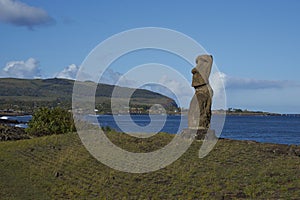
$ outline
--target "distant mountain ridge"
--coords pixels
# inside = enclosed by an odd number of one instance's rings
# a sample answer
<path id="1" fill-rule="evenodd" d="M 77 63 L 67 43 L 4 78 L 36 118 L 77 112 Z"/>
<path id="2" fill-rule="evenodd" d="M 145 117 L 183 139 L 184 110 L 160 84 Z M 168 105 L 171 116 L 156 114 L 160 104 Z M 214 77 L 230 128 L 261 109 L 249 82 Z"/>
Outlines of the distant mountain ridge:
<path id="1" fill-rule="evenodd" d="M 0 109 L 5 109 L 22 110 L 28 112 L 33 111 L 34 108 L 43 106 L 50 107 L 61 106 L 69 109 L 71 108 L 71 104 L 74 80 L 56 78 L 46 79 L 27 79 L 5 78 L 0 78 Z M 97 88 L 95 97 L 96 99 L 96 104 L 95 106 L 100 112 L 109 113 L 110 101 L 114 87 L 119 87 L 124 93 L 135 90 L 130 101 L 131 106 L 145 110 L 156 104 L 160 104 L 164 106 L 166 110 L 173 110 L 178 108 L 176 102 L 172 99 L 161 94 L 143 89 L 135 89 L 99 83 Z M 120 100 L 123 98 L 119 96 Z"/>

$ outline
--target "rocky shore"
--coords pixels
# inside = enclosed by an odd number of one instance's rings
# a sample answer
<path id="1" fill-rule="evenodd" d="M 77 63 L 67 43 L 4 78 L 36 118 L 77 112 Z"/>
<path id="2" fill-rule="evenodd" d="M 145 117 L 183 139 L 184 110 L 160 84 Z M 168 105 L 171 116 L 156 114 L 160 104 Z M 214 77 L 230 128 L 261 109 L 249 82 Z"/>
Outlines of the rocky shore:
<path id="1" fill-rule="evenodd" d="M 11 141 L 25 139 L 30 139 L 30 138 L 27 133 L 26 133 L 24 128 L 22 128 L 10 126 L 10 124 L 19 124 L 19 122 L 14 120 L 6 120 L 0 119 L 0 141 Z"/>

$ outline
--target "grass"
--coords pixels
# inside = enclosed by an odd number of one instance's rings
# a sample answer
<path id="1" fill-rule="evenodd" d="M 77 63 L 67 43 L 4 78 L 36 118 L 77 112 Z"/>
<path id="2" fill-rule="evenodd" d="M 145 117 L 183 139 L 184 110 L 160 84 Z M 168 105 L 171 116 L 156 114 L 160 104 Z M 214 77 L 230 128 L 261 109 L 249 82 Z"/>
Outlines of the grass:
<path id="1" fill-rule="evenodd" d="M 184 155 L 172 164 L 163 169 L 151 173 L 139 174 L 131 174 L 114 170 L 104 165 L 92 157 L 83 146 L 77 134 L 47 136 L 33 139 L 0 143 L 0 199 L 7 199 L 246 199 L 300 199 L 300 157 L 294 154 L 300 147 L 292 146 L 259 143 L 243 141 L 220 140 L 208 156 L 202 159 L 198 159 L 198 152 L 201 142 L 196 140 Z M 131 137 L 125 134 L 109 132 L 108 136 L 112 142 L 125 149 L 136 152 L 149 152 L 164 146 L 172 139 L 173 135 L 161 133 L 148 139 L 140 139 Z"/>

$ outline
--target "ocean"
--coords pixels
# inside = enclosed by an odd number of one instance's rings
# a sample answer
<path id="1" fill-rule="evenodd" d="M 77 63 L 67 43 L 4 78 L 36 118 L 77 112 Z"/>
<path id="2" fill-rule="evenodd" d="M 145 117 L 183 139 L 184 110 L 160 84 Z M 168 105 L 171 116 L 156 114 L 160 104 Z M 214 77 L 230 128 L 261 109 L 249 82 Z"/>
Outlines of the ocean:
<path id="1" fill-rule="evenodd" d="M 219 137 L 238 140 L 251 140 L 264 143 L 291 144 L 300 145 L 300 116 L 248 116 L 228 115 L 223 119 L 220 120 L 220 116 L 216 115 L 213 115 L 212 120 L 212 128 L 216 127 L 221 128 Z M 173 115 L 153 115 L 151 120 L 149 115 L 121 115 L 117 116 L 107 115 L 97 115 L 97 118 L 102 128 L 108 126 L 113 129 L 124 132 L 146 132 L 150 133 L 157 132 L 164 132 L 172 134 L 175 134 L 181 131 L 182 129 L 187 128 L 187 116 Z M 31 119 L 31 116 L 18 116 L 8 118 L 18 120 L 24 123 Z M 225 126 L 221 126 L 223 122 Z"/>
<path id="2" fill-rule="evenodd" d="M 249 116 L 227 115 L 225 121 L 221 134 L 219 137 L 224 138 L 240 140 L 251 140 L 266 143 L 291 144 L 300 145 L 300 116 Z M 126 131 L 137 132 L 141 131 L 147 132 L 151 132 L 152 128 L 147 126 L 150 122 L 150 117 L 147 115 L 131 115 L 132 120 L 139 126 L 136 130 L 133 128 L 130 120 L 130 116 L 115 116 L 121 125 L 122 129 L 117 125 L 112 115 L 98 115 L 98 121 L 102 127 L 108 126 L 118 131 Z M 180 132 L 183 128 L 187 128 L 187 116 L 173 115 L 164 116 L 156 115 L 153 119 L 154 125 L 165 117 L 167 119 L 163 127 L 158 131 L 174 134 Z M 212 119 L 212 129 L 218 122 L 218 115 L 214 115 Z M 154 127 L 153 130 L 158 130 Z"/>

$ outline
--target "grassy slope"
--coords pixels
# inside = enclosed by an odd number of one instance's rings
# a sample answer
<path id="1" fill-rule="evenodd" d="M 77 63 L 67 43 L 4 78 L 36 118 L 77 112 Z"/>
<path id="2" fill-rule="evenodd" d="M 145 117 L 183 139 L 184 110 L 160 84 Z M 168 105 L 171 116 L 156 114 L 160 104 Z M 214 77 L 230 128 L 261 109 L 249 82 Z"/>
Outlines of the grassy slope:
<path id="1" fill-rule="evenodd" d="M 156 172 L 143 174 L 130 174 L 113 170 L 97 161 L 85 150 L 76 134 L 68 134 L 64 135 L 55 135 L 28 140 L 0 143 L 0 199 L 73 199 L 77 198 L 92 199 L 196 199 L 204 198 L 209 199 L 253 198 L 258 199 L 300 199 L 300 156 L 286 155 L 289 146 L 225 140 L 219 140 L 212 152 L 202 160 L 197 157 L 201 142 L 195 141 L 186 153 L 178 160 L 169 166 Z M 108 133 L 109 138 L 118 145 L 126 149 L 137 152 L 146 152 L 161 147 L 171 140 L 172 136 L 168 134 L 162 134 L 143 140 L 130 137 L 124 134 Z"/>

